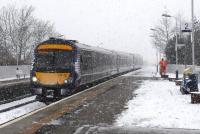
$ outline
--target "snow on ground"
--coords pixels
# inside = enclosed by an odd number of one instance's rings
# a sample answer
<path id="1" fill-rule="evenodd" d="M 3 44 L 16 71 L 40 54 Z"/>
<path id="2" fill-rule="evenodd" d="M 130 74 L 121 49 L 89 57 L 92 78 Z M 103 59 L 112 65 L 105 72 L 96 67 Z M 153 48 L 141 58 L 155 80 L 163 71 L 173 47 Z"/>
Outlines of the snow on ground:
<path id="1" fill-rule="evenodd" d="M 1 78 L 0 77 L 0 82 L 3 81 L 16 80 L 17 80 L 17 78 L 13 76 L 14 77 Z M 20 81 L 22 79 L 24 79 L 24 77 L 20 77 Z M 30 78 L 30 76 L 26 76 L 25 78 Z"/>
<path id="2" fill-rule="evenodd" d="M 150 80 L 146 81 L 145 81 L 143 85 L 137 90 L 135 92 L 137 95 L 133 100 L 129 101 L 127 105 L 128 109 L 121 114 L 117 119 L 115 125 L 123 127 L 131 127 L 135 126 L 144 127 L 167 128 L 179 128 L 196 129 L 200 129 L 200 105 L 198 104 L 190 104 L 191 100 L 190 95 L 182 95 L 179 90 L 179 86 L 175 86 L 174 82 L 170 82 L 166 80 L 158 80 L 156 81 Z"/>
<path id="3" fill-rule="evenodd" d="M 36 96 L 32 96 L 30 97 L 29 97 L 19 100 L 8 103 L 0 105 L 0 110 L 1 110 L 11 107 L 25 103 L 29 101 L 30 101 L 34 100 Z"/>
<path id="4" fill-rule="evenodd" d="M 1 78 L 0 81 L 6 81 L 18 79 L 15 77 L 9 77 L 7 78 Z"/>
<path id="5" fill-rule="evenodd" d="M 35 103 L 28 104 L 24 106 L 8 111 L 9 112 L 0 113 L 0 124 L 2 124 L 14 119 L 18 117 L 22 116 L 26 114 L 42 107 L 47 106 L 43 103 L 39 102 L 33 102 Z"/>

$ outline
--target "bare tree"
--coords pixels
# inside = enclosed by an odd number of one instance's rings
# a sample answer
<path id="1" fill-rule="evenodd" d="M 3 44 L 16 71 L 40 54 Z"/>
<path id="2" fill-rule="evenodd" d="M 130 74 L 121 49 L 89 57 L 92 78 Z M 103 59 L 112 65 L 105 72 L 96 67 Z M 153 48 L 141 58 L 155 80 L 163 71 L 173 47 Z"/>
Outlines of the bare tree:
<path id="1" fill-rule="evenodd" d="M 50 21 L 44 22 L 45 21 L 36 20 L 36 22 L 33 26 L 34 30 L 33 31 L 33 40 L 34 46 L 50 36 L 50 35 L 55 33 L 54 26 L 54 25 L 49 22 Z"/>
<path id="2" fill-rule="evenodd" d="M 154 29 L 155 29 L 153 33 L 153 42 L 156 48 L 162 53 L 164 53 L 164 51 L 166 47 L 167 43 L 168 45 L 169 39 L 173 34 L 173 30 L 171 28 L 171 23 L 169 19 L 170 18 L 163 17 L 160 21 L 160 22 L 157 26 L 156 25 Z"/>
<path id="3" fill-rule="evenodd" d="M 16 61 L 18 58 L 19 63 L 22 63 L 22 61 L 26 61 L 30 60 L 31 50 L 34 46 L 40 42 L 50 34 L 55 33 L 54 31 L 54 27 L 51 23 L 47 21 L 47 22 L 36 19 L 33 15 L 34 9 L 32 6 L 25 6 L 19 9 L 14 6 L 7 6 L 9 7 L 5 7 L 1 8 L 0 13 L 0 47 L 5 51 L 7 51 L 16 58 Z"/>
<path id="4" fill-rule="evenodd" d="M 46 39 L 51 35 L 55 33 L 54 26 L 53 24 L 52 24 L 48 21 L 35 20 L 33 26 L 32 36 L 30 41 L 29 46 L 26 47 L 26 54 L 28 58 L 29 62 L 30 60 L 30 59 L 32 56 L 33 50 L 36 46 L 37 45 L 41 42 Z"/>
<path id="5" fill-rule="evenodd" d="M 30 39 L 32 34 L 32 26 L 34 23 L 34 19 L 32 15 L 34 8 L 30 6 L 31 7 L 24 7 L 19 10 L 18 19 L 16 22 L 15 20 L 16 24 L 16 31 L 17 35 L 15 35 L 17 38 L 16 42 L 18 42 L 17 46 L 18 50 L 18 58 L 20 62 L 21 60 L 23 52 L 24 54 L 24 60 L 26 55 L 26 50 Z"/>

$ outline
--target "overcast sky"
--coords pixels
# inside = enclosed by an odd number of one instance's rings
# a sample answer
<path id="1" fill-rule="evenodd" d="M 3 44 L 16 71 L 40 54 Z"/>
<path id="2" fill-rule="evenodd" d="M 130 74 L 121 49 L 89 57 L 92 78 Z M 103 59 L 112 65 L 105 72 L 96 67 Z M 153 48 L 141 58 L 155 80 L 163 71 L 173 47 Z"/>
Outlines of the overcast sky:
<path id="1" fill-rule="evenodd" d="M 35 16 L 44 20 L 49 20 L 54 23 L 57 31 L 62 34 L 68 39 L 74 39 L 87 44 L 95 46 L 100 46 L 105 48 L 135 53 L 139 53 L 143 55 L 144 59 L 148 60 L 152 62 L 155 61 L 155 51 L 152 46 L 151 38 L 149 37 L 151 33 L 149 29 L 159 23 L 159 21 L 161 18 L 161 14 L 167 9 L 171 15 L 176 15 L 180 13 L 187 19 L 190 20 L 191 12 L 191 0 L 0 0 L 0 7 L 5 6 L 8 4 L 13 4 L 17 6 L 29 5 L 33 5 L 35 8 Z M 194 0 L 195 4 L 195 14 L 198 18 L 200 15 L 200 0 Z M 172 19 L 173 25 L 175 23 Z"/>

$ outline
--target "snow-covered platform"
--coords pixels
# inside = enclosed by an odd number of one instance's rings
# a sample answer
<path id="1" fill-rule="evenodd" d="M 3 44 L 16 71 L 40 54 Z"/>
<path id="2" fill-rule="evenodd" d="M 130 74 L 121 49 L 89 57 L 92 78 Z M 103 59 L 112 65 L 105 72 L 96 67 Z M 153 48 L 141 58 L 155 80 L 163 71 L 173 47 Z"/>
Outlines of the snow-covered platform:
<path id="1" fill-rule="evenodd" d="M 129 126 L 152 127 L 175 128 L 184 128 L 199 129 L 200 127 L 200 116 L 198 116 L 200 112 L 200 105 L 197 105 L 191 104 L 191 100 L 190 95 L 182 95 L 180 92 L 179 87 L 176 87 L 174 83 L 166 81 L 159 80 L 157 81 L 145 81 L 143 85 L 135 92 L 137 95 L 135 99 L 130 101 L 127 103 L 128 110 L 124 111 L 117 120 L 117 125 L 122 126 Z"/>
<path id="2" fill-rule="evenodd" d="M 131 127 L 135 126 L 139 127 L 162 128 L 173 128 L 196 129 L 200 129 L 200 115 L 199 117 L 200 109 L 200 104 L 191 104 L 191 95 L 182 95 L 180 91 L 180 87 L 175 85 L 175 83 L 167 80 L 163 80 L 159 79 L 160 80 L 146 80 L 141 87 L 134 92 L 138 95 L 134 99 L 129 101 L 126 106 L 127 108 L 117 119 L 115 125 L 123 127 Z M 151 68 L 146 68 L 140 72 L 144 72 L 144 76 L 154 77 L 151 72 Z M 135 75 L 133 74 L 127 74 L 130 75 Z"/>

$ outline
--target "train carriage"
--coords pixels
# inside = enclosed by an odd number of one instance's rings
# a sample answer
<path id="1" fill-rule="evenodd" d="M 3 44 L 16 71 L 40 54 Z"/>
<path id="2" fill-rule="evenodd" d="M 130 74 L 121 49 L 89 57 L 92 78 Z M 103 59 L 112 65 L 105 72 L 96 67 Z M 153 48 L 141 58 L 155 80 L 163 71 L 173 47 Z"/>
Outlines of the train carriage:
<path id="1" fill-rule="evenodd" d="M 50 39 L 41 43 L 35 48 L 34 53 L 33 67 L 31 71 L 31 93 L 36 94 L 39 98 L 54 97 L 59 97 L 68 95 L 72 90 L 76 89 L 78 86 L 94 82 L 106 77 L 107 77 L 126 71 L 134 69 L 135 64 L 134 62 L 136 57 L 132 54 L 128 54 L 114 51 L 107 50 L 102 48 L 89 46 L 84 44 L 79 43 L 73 40 L 67 40 L 56 38 L 50 38 Z"/>
<path id="2" fill-rule="evenodd" d="M 101 48 L 88 46 L 83 44 L 77 43 L 76 45 L 78 50 L 80 54 L 80 65 L 81 69 L 80 73 L 81 77 L 81 81 L 80 84 L 84 84 L 92 82 L 97 80 L 117 73 L 117 69 L 115 67 L 116 57 L 116 53 L 112 51 L 106 50 Z"/>

